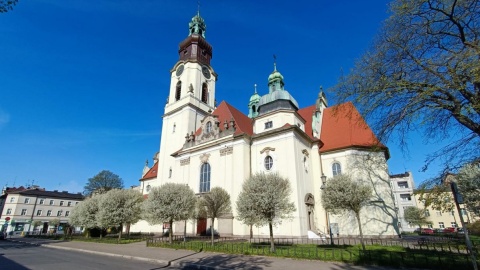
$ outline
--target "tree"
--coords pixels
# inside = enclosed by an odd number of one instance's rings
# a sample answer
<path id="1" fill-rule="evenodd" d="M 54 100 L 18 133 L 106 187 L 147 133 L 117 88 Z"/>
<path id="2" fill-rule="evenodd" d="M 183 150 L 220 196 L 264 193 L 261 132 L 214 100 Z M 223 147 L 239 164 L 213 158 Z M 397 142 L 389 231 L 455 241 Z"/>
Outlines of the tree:
<path id="1" fill-rule="evenodd" d="M 60 224 L 60 220 L 57 218 L 53 219 L 49 221 L 49 226 L 53 226 L 55 228 L 53 229 L 56 234 L 57 230 L 57 226 Z"/>
<path id="2" fill-rule="evenodd" d="M 170 226 L 169 235 L 169 239 L 170 243 L 173 243 L 172 230 L 174 221 L 179 221 L 186 220 L 190 217 L 195 208 L 196 200 L 195 193 L 187 185 L 172 183 L 167 183 L 159 187 L 153 187 L 148 195 L 148 199 L 144 201 L 143 206 L 142 217 L 151 224 L 161 224 L 165 222 L 168 222 Z"/>
<path id="3" fill-rule="evenodd" d="M 429 223 L 425 214 L 425 210 L 416 207 L 410 206 L 411 207 L 407 207 L 404 211 L 404 220 L 412 224 L 418 225 L 421 230 L 422 225 L 427 224 Z"/>
<path id="4" fill-rule="evenodd" d="M 265 173 L 261 172 L 253 175 L 244 182 L 236 203 L 238 215 L 237 218 L 246 224 L 250 225 L 254 223 L 259 226 L 268 224 L 270 236 L 270 251 L 275 252 L 273 233 L 273 226 L 280 225 L 283 219 L 292 218 L 291 214 L 297 210 L 294 203 L 290 201 L 291 187 L 288 179 L 280 176 L 278 173 Z"/>
<path id="5" fill-rule="evenodd" d="M 211 230 L 210 228 L 211 236 L 211 240 L 212 246 L 214 243 L 214 219 L 231 213 L 231 205 L 230 196 L 227 191 L 219 187 L 214 187 L 207 193 L 205 193 L 199 198 L 197 207 L 205 210 L 206 217 L 210 218 L 211 222 Z"/>
<path id="6" fill-rule="evenodd" d="M 70 218 L 70 224 L 78 226 L 83 226 L 86 231 L 87 238 L 90 237 L 90 229 L 94 228 L 99 226 L 99 223 L 97 219 L 98 215 L 99 207 L 99 202 L 102 195 L 97 195 L 92 197 L 87 198 L 83 201 L 76 205 L 72 210 Z"/>
<path id="7" fill-rule="evenodd" d="M 480 168 L 478 162 L 473 164 L 467 164 L 462 168 L 460 170 L 456 177 L 458 187 L 459 191 L 463 198 L 464 203 L 471 212 L 476 216 L 480 216 Z"/>
<path id="8" fill-rule="evenodd" d="M 39 220 L 34 220 L 31 225 L 33 229 L 34 232 L 35 230 L 35 228 L 43 224 L 43 222 Z"/>
<path id="9" fill-rule="evenodd" d="M 129 189 L 128 190 L 122 189 L 113 189 L 102 195 L 102 198 L 99 203 L 99 210 L 98 217 L 99 223 L 103 225 L 103 227 L 116 226 L 120 227 L 118 238 L 121 241 L 123 225 L 130 223 L 136 223 L 141 218 L 141 209 L 143 201 L 143 197 L 141 193 L 135 190 Z"/>
<path id="10" fill-rule="evenodd" d="M 13 9 L 13 5 L 14 6 L 17 4 L 18 0 L 0 0 L 0 13 L 3 13 L 8 12 L 8 11 Z"/>
<path id="11" fill-rule="evenodd" d="M 93 177 L 88 179 L 87 183 L 84 187 L 84 195 L 90 195 L 93 193 L 103 194 L 113 189 L 123 189 L 123 180 L 117 175 L 107 170 L 103 170 Z"/>
<path id="12" fill-rule="evenodd" d="M 425 171 L 432 160 L 444 158 L 444 173 L 458 168 L 465 163 L 479 157 L 480 128 L 480 2 L 476 0 L 453 1 L 435 0 L 394 0 L 390 7 L 392 14 L 386 21 L 371 49 L 360 58 L 348 75 L 342 78 L 332 91 L 338 94 L 339 101 L 353 100 L 375 129 L 383 142 L 395 134 L 402 146 L 406 146 L 409 132 L 423 131 L 426 142 L 442 143 L 445 138 L 450 138 L 452 142 L 443 148 L 432 151 L 426 159 Z"/>
<path id="13" fill-rule="evenodd" d="M 364 244 L 360 213 L 362 209 L 370 200 L 372 196 L 372 189 L 370 185 L 364 184 L 353 180 L 351 176 L 347 174 L 341 174 L 335 176 L 329 180 L 327 186 L 326 184 L 321 195 L 322 204 L 326 210 L 335 214 L 341 214 L 345 212 L 353 212 L 357 221 L 360 235 L 360 239 L 362 247 L 365 251 L 365 244 Z"/>

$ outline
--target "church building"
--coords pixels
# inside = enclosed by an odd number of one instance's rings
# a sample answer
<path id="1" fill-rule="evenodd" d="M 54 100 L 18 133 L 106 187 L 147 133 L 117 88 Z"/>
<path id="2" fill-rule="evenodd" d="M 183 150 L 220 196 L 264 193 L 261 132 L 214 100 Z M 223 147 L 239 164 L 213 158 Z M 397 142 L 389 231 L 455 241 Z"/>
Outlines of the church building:
<path id="1" fill-rule="evenodd" d="M 140 190 L 146 197 L 152 188 L 170 182 L 188 185 L 199 196 L 214 187 L 221 187 L 231 195 L 232 213 L 215 221 L 215 230 L 222 236 L 249 236 L 249 227 L 235 218 L 236 214 L 235 204 L 245 179 L 258 172 L 272 173 L 276 172 L 289 179 L 292 189 L 289 200 L 295 203 L 296 209 L 291 220 L 283 220 L 282 224 L 274 228 L 274 237 L 306 237 L 310 235 L 329 235 L 329 227 L 335 236 L 359 235 L 358 226 L 354 214 L 334 215 L 325 211 L 320 199 L 323 188 L 335 175 L 343 173 L 351 174 L 355 180 L 367 182 L 373 186 L 372 201 L 361 211 L 363 235 L 388 237 L 397 235 L 395 208 L 389 182 L 389 176 L 386 162 L 389 157 L 388 148 L 379 141 L 351 102 L 329 106 L 324 92 L 312 93 L 311 106 L 301 108 L 293 96 L 285 89 L 284 78 L 275 65 L 268 77 L 268 93 L 254 93 L 245 103 L 248 107 L 248 116 L 224 100 L 217 105 L 215 99 L 217 75 L 211 63 L 213 49 L 205 38 L 206 24 L 198 12 L 189 23 L 189 34 L 179 45 L 179 58 L 170 71 L 170 88 L 163 114 L 163 120 L 159 151 L 154 155 L 154 164 L 150 167 L 146 163 L 140 182 Z M 199 219 L 194 221 L 187 221 L 187 234 L 202 234 L 210 226 L 207 220 Z M 165 228 L 161 225 L 151 225 L 144 221 L 131 225 L 131 231 L 162 232 Z M 255 237 L 269 236 L 268 226 L 253 228 Z M 175 222 L 173 228 L 174 233 L 183 234 L 184 222 Z"/>

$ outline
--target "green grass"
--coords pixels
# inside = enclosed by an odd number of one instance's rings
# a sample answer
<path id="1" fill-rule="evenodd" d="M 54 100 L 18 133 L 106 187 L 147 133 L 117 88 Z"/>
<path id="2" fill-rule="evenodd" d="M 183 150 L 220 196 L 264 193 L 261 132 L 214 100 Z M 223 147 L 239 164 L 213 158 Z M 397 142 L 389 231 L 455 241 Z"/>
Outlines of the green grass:
<path id="1" fill-rule="evenodd" d="M 299 244 L 275 245 L 275 253 L 270 252 L 270 245 L 266 243 L 232 242 L 217 242 L 212 246 L 210 242 L 200 241 L 176 242 L 172 244 L 164 242 L 153 242 L 147 241 L 147 245 L 153 247 L 159 247 L 200 251 L 218 252 L 232 254 L 255 255 L 290 258 L 315 260 L 330 261 L 336 261 L 364 265 L 376 265 L 400 267 L 412 267 L 436 269 L 444 269 L 461 268 L 466 270 L 472 268 L 471 264 L 467 255 L 454 253 L 431 250 L 413 250 L 399 246 L 366 245 L 366 251 L 363 252 L 360 245 L 337 245 L 333 246 L 329 245 Z"/>

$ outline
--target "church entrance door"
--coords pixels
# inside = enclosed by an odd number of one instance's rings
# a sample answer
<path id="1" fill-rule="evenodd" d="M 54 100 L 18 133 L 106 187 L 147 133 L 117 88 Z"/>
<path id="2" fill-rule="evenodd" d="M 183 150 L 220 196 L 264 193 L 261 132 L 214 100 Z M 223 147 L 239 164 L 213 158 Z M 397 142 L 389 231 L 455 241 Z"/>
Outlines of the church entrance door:
<path id="1" fill-rule="evenodd" d="M 207 225 L 207 220 L 204 218 L 201 218 L 197 219 L 197 235 L 205 234 L 206 233 Z"/>

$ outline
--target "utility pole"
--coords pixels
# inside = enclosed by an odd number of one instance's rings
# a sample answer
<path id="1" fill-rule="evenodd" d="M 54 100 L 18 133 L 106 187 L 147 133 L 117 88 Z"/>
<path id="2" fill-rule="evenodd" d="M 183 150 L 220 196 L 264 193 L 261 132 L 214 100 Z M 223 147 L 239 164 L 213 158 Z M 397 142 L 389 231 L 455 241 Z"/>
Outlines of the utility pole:
<path id="1" fill-rule="evenodd" d="M 468 251 L 469 251 L 471 258 L 474 270 L 478 270 L 478 266 L 476 260 L 476 255 L 469 237 L 467 228 L 466 228 L 462 213 L 461 212 L 459 204 L 464 202 L 463 201 L 463 197 L 458 192 L 457 184 L 456 183 L 452 181 L 450 185 L 454 199 L 457 210 L 460 217 L 461 224 L 464 231 L 465 239 Z"/>

